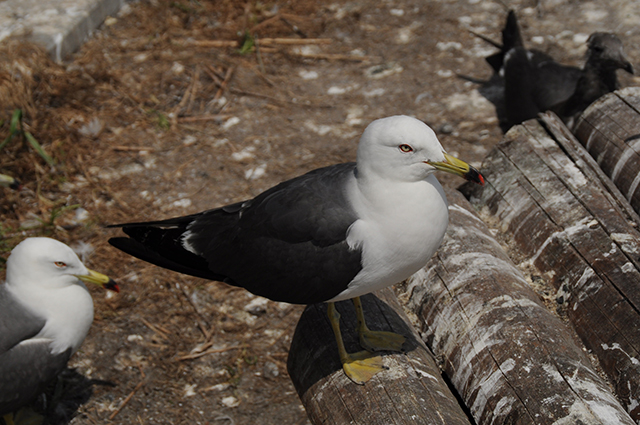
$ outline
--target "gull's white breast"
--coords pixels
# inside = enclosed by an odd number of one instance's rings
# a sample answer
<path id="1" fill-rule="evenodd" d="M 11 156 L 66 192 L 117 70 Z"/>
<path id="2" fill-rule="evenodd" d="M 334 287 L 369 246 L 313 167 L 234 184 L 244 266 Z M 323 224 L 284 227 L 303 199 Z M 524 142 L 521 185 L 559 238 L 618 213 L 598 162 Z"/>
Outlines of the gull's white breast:
<path id="1" fill-rule="evenodd" d="M 347 240 L 351 247 L 361 247 L 363 268 L 352 281 L 347 289 L 330 301 L 337 301 L 360 296 L 404 280 L 424 266 L 435 252 L 443 239 L 448 223 L 448 211 L 446 198 L 442 187 L 434 176 L 430 175 L 426 180 L 407 183 L 393 183 L 377 185 L 375 196 L 364 197 L 357 189 L 357 184 L 351 185 L 349 197 L 360 218 L 349 229 Z"/>

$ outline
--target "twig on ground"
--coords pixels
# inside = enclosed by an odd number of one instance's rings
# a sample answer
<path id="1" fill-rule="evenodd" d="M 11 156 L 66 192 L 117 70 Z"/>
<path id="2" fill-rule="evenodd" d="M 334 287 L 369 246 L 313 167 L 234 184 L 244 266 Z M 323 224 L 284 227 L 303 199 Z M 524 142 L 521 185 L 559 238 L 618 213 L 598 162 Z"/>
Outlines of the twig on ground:
<path id="1" fill-rule="evenodd" d="M 129 214 L 133 209 L 123 200 L 107 185 L 103 183 L 100 183 L 90 176 L 87 170 L 86 170 L 82 161 L 78 161 L 77 164 L 85 178 L 91 185 L 109 195 L 114 201 L 125 213 Z"/>
<path id="2" fill-rule="evenodd" d="M 329 54 L 319 53 L 311 54 L 313 53 L 293 52 L 289 52 L 289 54 L 301 57 L 307 59 L 329 60 L 342 61 L 350 61 L 359 62 L 368 61 L 372 61 L 377 58 L 369 56 L 350 55 L 344 54 Z"/>
<path id="3" fill-rule="evenodd" d="M 264 74 L 266 74 L 266 72 L 262 59 L 260 51 L 261 51 L 260 41 L 258 36 L 257 34 L 254 38 L 254 43 L 256 55 L 257 60 L 260 71 Z"/>
<path id="4" fill-rule="evenodd" d="M 184 123 L 204 121 L 211 121 L 209 120 L 218 121 L 225 120 L 231 117 L 231 115 L 226 114 L 205 114 L 203 115 L 184 117 L 177 118 L 179 123 Z"/>
<path id="5" fill-rule="evenodd" d="M 213 66 L 209 64 L 207 64 L 207 66 L 204 71 L 208 71 L 212 79 L 219 87 L 220 85 L 224 79 L 224 77 L 218 69 L 217 69 Z"/>
<path id="6" fill-rule="evenodd" d="M 164 175 L 175 175 L 182 172 L 182 170 L 189 166 L 191 164 L 196 161 L 197 157 L 194 157 L 188 161 L 184 162 L 172 171 L 168 172 Z"/>
<path id="7" fill-rule="evenodd" d="M 234 40 L 185 40 L 180 44 L 189 44 L 200 47 L 239 47 L 239 42 Z"/>
<path id="8" fill-rule="evenodd" d="M 214 100 L 216 100 L 220 98 L 227 87 L 235 69 L 235 67 L 234 66 L 230 66 L 227 70 L 224 80 L 219 84 L 218 83 L 219 88 L 215 96 L 214 95 Z"/>
<path id="9" fill-rule="evenodd" d="M 145 374 L 143 369 L 140 363 L 138 362 L 136 365 L 140 372 L 142 377 L 142 379 L 144 379 L 146 378 L 146 374 Z"/>
<path id="10" fill-rule="evenodd" d="M 155 333 L 162 338 L 166 340 L 169 340 L 168 335 L 172 334 L 167 330 L 162 328 L 162 327 L 155 325 L 152 324 L 145 319 L 144 318 L 140 318 L 143 324 L 144 324 Z"/>
<path id="11" fill-rule="evenodd" d="M 143 378 L 123 401 L 117 409 L 109 416 L 108 420 L 113 420 L 115 417 L 125 406 L 131 399 L 140 388 L 144 385 L 146 381 L 146 380 L 145 376 Z"/>
<path id="12" fill-rule="evenodd" d="M 112 149 L 116 151 L 146 151 L 151 152 L 156 150 L 155 148 L 140 146 L 131 146 L 117 145 L 115 146 L 111 146 L 111 150 Z"/>
<path id="13" fill-rule="evenodd" d="M 197 78 L 195 78 L 199 76 L 199 68 L 197 65 L 194 73 L 194 77 L 191 83 L 188 88 L 184 92 L 184 94 L 178 105 L 175 106 L 172 111 L 175 117 L 179 116 L 181 110 L 186 106 L 187 106 L 190 98 L 195 95 L 195 91 L 193 87 L 197 85 Z"/>
<path id="14" fill-rule="evenodd" d="M 293 16 L 291 15 L 280 15 L 280 20 L 291 28 L 294 32 L 295 33 L 303 38 L 308 38 L 308 35 L 301 30 L 298 26 L 290 22 L 285 16 Z"/>
<path id="15" fill-rule="evenodd" d="M 222 348 L 218 349 L 211 349 L 197 353 L 185 355 L 174 360 L 177 361 L 181 361 L 194 359 L 210 354 L 220 353 L 232 350 L 245 348 L 249 348 L 249 344 L 241 344 L 243 345 Z"/>
<path id="16" fill-rule="evenodd" d="M 196 64 L 194 73 L 193 80 L 191 87 L 191 91 L 185 114 L 190 114 L 194 101 L 197 95 L 197 90 L 199 82 L 200 74 L 200 65 Z"/>
<path id="17" fill-rule="evenodd" d="M 327 38 L 319 38 L 315 39 L 309 38 L 300 39 L 296 38 L 264 38 L 260 40 L 262 44 L 267 46 L 276 45 L 318 45 L 331 44 L 333 41 L 333 39 Z"/>
<path id="18" fill-rule="evenodd" d="M 205 338 L 205 341 L 209 339 L 209 338 L 213 332 L 213 330 L 206 320 L 200 312 L 195 304 L 187 292 L 183 284 L 176 284 L 181 290 L 188 302 L 196 313 L 198 317 L 197 318 L 197 323 Z"/>
<path id="19" fill-rule="evenodd" d="M 256 31 L 260 30 L 264 27 L 280 19 L 280 16 L 281 15 L 277 14 L 257 24 L 247 31 L 251 34 L 255 34 Z"/>
<path id="20" fill-rule="evenodd" d="M 327 38 L 262 38 L 260 41 L 263 46 L 286 45 L 318 45 L 331 44 L 334 40 Z M 241 47 L 239 41 L 229 40 L 183 40 L 181 44 L 186 44 L 201 47 L 234 47 L 238 48 Z"/>

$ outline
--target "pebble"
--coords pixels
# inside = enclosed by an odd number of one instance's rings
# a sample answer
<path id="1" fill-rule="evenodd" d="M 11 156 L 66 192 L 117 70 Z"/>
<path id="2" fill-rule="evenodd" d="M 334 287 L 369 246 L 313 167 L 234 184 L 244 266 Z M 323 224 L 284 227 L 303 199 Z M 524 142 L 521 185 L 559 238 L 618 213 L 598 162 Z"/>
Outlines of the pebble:
<path id="1" fill-rule="evenodd" d="M 300 70 L 299 75 L 303 80 L 313 80 L 318 78 L 319 76 L 319 74 L 315 71 Z"/>
<path id="2" fill-rule="evenodd" d="M 395 62 L 389 62 L 387 63 L 373 66 L 365 70 L 365 77 L 373 79 L 380 79 L 392 75 L 400 73 L 404 70 L 402 66 Z"/>
<path id="3" fill-rule="evenodd" d="M 184 208 L 190 207 L 192 205 L 192 201 L 191 200 L 187 198 L 184 198 L 174 201 L 172 204 L 173 207 Z"/>
<path id="4" fill-rule="evenodd" d="M 186 384 L 184 390 L 185 392 L 184 397 L 190 397 L 196 395 L 196 393 L 195 389 L 197 385 L 195 384 Z"/>
<path id="5" fill-rule="evenodd" d="M 331 95 L 338 95 L 343 94 L 347 92 L 347 89 L 345 88 L 334 86 L 333 86 L 328 89 L 327 93 Z"/>
<path id="6" fill-rule="evenodd" d="M 95 137 L 99 135 L 102 131 L 104 127 L 104 122 L 95 116 L 92 120 L 85 124 L 78 130 L 81 135 L 88 137 Z"/>
<path id="7" fill-rule="evenodd" d="M 178 62 L 175 62 L 172 64 L 171 71 L 174 75 L 179 75 L 183 73 L 185 69 L 184 65 L 183 65 Z"/>
<path id="8" fill-rule="evenodd" d="M 195 136 L 191 135 L 187 135 L 183 140 L 182 142 L 184 146 L 189 146 L 194 144 L 197 142 L 197 138 Z"/>
<path id="9" fill-rule="evenodd" d="M 256 297 L 249 302 L 249 303 L 245 305 L 243 309 L 249 313 L 255 316 L 259 316 L 266 313 L 267 309 L 268 299 L 263 297 Z"/>
<path id="10" fill-rule="evenodd" d="M 245 173 L 245 179 L 250 180 L 255 180 L 265 175 L 266 173 L 267 164 L 265 163 L 264 163 L 254 168 L 249 169 Z"/>
<path id="11" fill-rule="evenodd" d="M 279 376 L 279 371 L 278 366 L 274 363 L 270 361 L 267 361 L 264 366 L 263 369 L 263 376 L 267 377 L 268 378 L 275 378 Z"/>
<path id="12" fill-rule="evenodd" d="M 436 47 L 441 51 L 448 51 L 459 50 L 462 48 L 462 44 L 454 41 L 444 42 L 441 41 L 436 44 Z"/>
<path id="13" fill-rule="evenodd" d="M 241 151 L 232 153 L 231 158 L 236 161 L 241 161 L 247 159 L 254 158 L 255 156 L 255 152 L 256 148 L 254 146 L 250 146 L 248 147 L 247 147 Z"/>
<path id="14" fill-rule="evenodd" d="M 221 403 L 225 406 L 231 408 L 239 406 L 240 402 L 237 398 L 232 396 L 230 396 L 222 398 Z"/>
<path id="15" fill-rule="evenodd" d="M 241 121 L 240 118 L 234 116 L 234 117 L 229 118 L 222 126 L 223 129 L 228 129 L 233 126 L 238 124 Z"/>

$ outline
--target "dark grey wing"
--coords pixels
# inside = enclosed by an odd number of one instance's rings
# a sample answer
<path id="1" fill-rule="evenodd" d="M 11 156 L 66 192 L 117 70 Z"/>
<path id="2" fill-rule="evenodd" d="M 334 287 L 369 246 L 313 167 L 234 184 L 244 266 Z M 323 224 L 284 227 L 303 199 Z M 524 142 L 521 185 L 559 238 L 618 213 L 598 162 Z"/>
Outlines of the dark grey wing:
<path id="1" fill-rule="evenodd" d="M 109 240 L 114 246 L 160 266 L 194 275 L 222 281 L 245 288 L 254 293 L 274 300 L 303 304 L 327 301 L 342 291 L 361 269 L 361 251 L 349 249 L 346 242 L 347 230 L 357 218 L 346 197 L 345 186 L 355 171 L 355 163 L 336 165 L 316 170 L 273 187 L 251 200 L 186 217 L 157 222 L 121 225 L 133 241 L 120 238 Z"/>
<path id="2" fill-rule="evenodd" d="M 30 338 L 38 334 L 45 324 L 45 320 L 37 316 L 29 311 L 12 296 L 7 290 L 5 283 L 0 286 L 0 356 L 22 341 Z"/>
<path id="3" fill-rule="evenodd" d="M 211 239 L 209 229 L 217 228 L 215 216 L 201 216 L 188 228 L 195 235 L 187 240 L 207 259 L 212 270 L 221 270 L 233 283 L 246 288 L 252 292 L 275 300 L 306 304 L 325 301 L 342 292 L 361 269 L 361 252 L 348 249 L 346 241 L 347 230 L 357 218 L 346 197 L 346 183 L 355 171 L 355 164 L 342 164 L 317 170 L 292 180 L 282 183 L 243 205 L 237 216 L 237 222 L 224 233 Z"/>
<path id="4" fill-rule="evenodd" d="M 0 355 L 0 416 L 15 411 L 32 400 L 45 389 L 48 383 L 52 381 L 65 366 L 71 354 L 71 349 L 56 355 L 52 355 L 50 349 L 50 340 L 38 339 L 21 343 Z"/>

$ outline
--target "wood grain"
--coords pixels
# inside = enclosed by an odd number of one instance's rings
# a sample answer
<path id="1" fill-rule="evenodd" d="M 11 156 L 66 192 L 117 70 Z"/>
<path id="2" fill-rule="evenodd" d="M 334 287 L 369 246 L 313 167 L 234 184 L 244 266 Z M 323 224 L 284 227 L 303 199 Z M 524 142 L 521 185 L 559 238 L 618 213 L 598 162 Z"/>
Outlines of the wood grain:
<path id="1" fill-rule="evenodd" d="M 555 287 L 557 299 L 587 349 L 596 356 L 624 407 L 635 421 L 640 421 L 640 235 L 630 222 L 601 181 L 587 178 L 580 168 L 580 161 L 574 162 L 560 147 L 556 140 L 564 131 L 548 132 L 538 121 L 532 120 L 510 130 L 503 141 L 485 159 L 482 170 L 488 183 L 483 191 L 466 185 L 463 190 L 486 221 L 505 234 L 513 244 L 523 264 L 534 266 L 538 273 Z"/>

